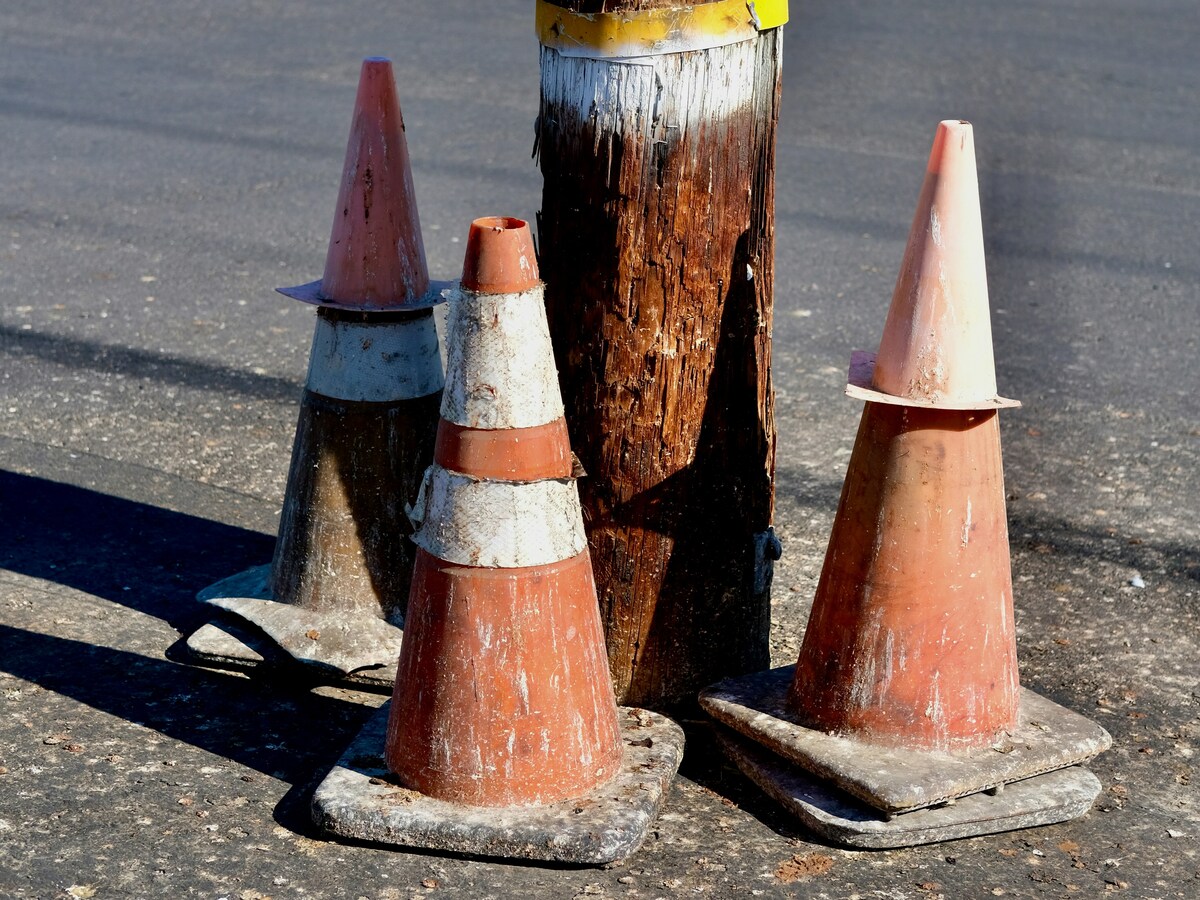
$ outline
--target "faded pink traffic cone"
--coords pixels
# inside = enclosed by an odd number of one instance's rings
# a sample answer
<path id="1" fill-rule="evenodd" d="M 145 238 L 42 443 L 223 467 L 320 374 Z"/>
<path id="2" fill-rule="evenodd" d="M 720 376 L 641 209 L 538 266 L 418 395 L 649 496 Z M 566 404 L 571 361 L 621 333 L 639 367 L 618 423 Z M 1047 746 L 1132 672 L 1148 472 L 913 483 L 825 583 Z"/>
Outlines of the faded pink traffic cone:
<path id="1" fill-rule="evenodd" d="M 950 120 L 939 123 L 877 354 L 853 353 L 848 395 L 877 402 L 951 409 L 992 408 L 1021 405 L 997 395 L 972 125 L 964 121 Z"/>
<path id="2" fill-rule="evenodd" d="M 314 796 L 314 810 L 321 825 L 334 834 L 383 842 L 497 855 L 600 864 L 628 855 L 643 841 L 682 754 L 682 731 L 667 719 L 647 711 L 616 708 L 597 599 L 531 236 L 525 221 L 498 217 L 475 220 L 470 229 L 461 288 L 449 303 L 447 327 L 448 369 L 435 455 L 415 508 L 417 560 L 390 714 L 369 727 Z M 403 807 L 377 799 L 384 766 L 406 792 Z"/>
<path id="3" fill-rule="evenodd" d="M 414 500 L 421 476 L 431 457 L 443 377 L 431 305 L 438 300 L 427 273 L 403 124 L 389 60 L 372 58 L 363 62 L 324 274 L 320 281 L 280 292 L 319 306 L 306 387 L 301 404 L 275 554 L 268 578 L 258 569 L 206 591 L 206 599 L 257 625 L 293 658 L 348 674 L 360 669 L 390 668 L 398 651 L 413 562 L 405 504 Z"/>
<path id="4" fill-rule="evenodd" d="M 718 684 L 701 695 L 704 708 L 751 741 L 729 738 L 730 752 L 753 779 L 828 838 L 856 846 L 900 846 L 1073 818 L 1089 808 L 1099 784 L 1082 768 L 1002 799 L 978 794 L 1083 762 L 1110 745 L 1105 731 L 1082 717 L 1019 687 L 1005 502 L 997 407 L 1017 405 L 996 395 L 972 133 L 966 122 L 940 123 L 878 355 L 854 354 L 847 393 L 867 399 L 797 666 Z M 847 813 L 845 794 L 875 813 Z M 929 807 L 962 797 L 970 802 L 935 812 Z M 814 786 L 811 776 L 829 780 L 833 794 Z"/>
<path id="5" fill-rule="evenodd" d="M 874 744 L 934 750 L 987 746 L 1017 725 L 1018 685 L 1009 552 L 997 406 L 1017 404 L 997 398 L 972 127 L 963 121 L 943 121 L 938 127 L 868 390 L 851 382 L 848 392 L 868 397 L 790 695 L 792 706 L 806 722 L 827 732 L 854 736 Z"/>

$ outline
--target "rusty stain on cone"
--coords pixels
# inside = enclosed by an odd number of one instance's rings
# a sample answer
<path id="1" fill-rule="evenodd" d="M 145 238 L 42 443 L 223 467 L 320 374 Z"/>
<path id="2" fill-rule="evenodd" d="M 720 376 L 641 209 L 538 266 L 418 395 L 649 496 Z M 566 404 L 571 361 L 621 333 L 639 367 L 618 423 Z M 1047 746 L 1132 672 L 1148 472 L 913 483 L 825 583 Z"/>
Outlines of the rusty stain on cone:
<path id="1" fill-rule="evenodd" d="M 418 503 L 417 560 L 388 731 L 387 763 L 405 785 L 436 799 L 467 805 L 502 807 L 551 803 L 586 792 L 616 775 L 623 753 L 577 489 L 573 481 L 560 397 L 528 226 L 520 220 L 493 218 L 472 223 L 460 296 L 451 302 L 447 330 L 449 361 L 437 452 Z"/>

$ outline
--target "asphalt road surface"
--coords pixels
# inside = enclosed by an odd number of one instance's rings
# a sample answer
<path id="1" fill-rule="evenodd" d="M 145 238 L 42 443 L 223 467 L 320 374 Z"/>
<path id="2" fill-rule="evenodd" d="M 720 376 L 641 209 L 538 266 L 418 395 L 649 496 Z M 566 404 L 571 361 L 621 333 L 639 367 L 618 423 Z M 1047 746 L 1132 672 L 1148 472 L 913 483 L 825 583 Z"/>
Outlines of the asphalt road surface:
<path id="1" fill-rule="evenodd" d="M 779 418 L 778 529 L 785 547 L 775 578 L 772 648 L 777 665 L 794 661 L 861 408 L 841 394 L 849 350 L 877 344 L 935 124 L 946 117 L 975 123 L 999 388 L 1026 405 L 1002 415 L 1022 683 L 1102 722 L 1116 745 L 1092 765 L 1104 788 L 1093 812 L 1073 823 L 897 852 L 848 853 L 814 841 L 704 747 L 703 728 L 647 846 L 624 864 L 604 871 L 517 866 L 324 842 L 307 821 L 307 796 L 381 696 L 260 681 L 184 666 L 165 651 L 200 621 L 195 590 L 270 556 L 312 327 L 312 311 L 272 291 L 320 277 L 360 60 L 371 54 L 394 58 L 431 273 L 445 279 L 458 273 L 468 221 L 483 214 L 534 216 L 541 180 L 531 156 L 539 80 L 530 2 L 154 2 L 8 0 L 0 8 L 0 854 L 0 897 L 394 898 L 780 896 L 875 897 L 1193 897 L 1200 893 L 1200 801 L 1194 753 L 1200 741 L 1200 262 L 1200 14 L 1194 0 L 795 1 L 786 35 L 778 171 L 775 355 Z"/>

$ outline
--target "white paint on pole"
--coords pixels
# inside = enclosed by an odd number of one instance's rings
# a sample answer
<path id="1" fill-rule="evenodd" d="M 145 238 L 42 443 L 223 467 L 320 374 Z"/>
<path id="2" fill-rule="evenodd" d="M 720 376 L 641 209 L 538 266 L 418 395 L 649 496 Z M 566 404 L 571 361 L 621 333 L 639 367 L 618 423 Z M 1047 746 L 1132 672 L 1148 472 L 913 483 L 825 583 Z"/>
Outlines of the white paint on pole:
<path id="1" fill-rule="evenodd" d="M 653 143 L 695 139 L 706 123 L 724 121 L 753 102 L 757 67 L 758 41 L 744 41 L 699 52 L 662 55 L 620 60 L 567 56 L 552 48 L 541 48 L 541 87 L 544 108 L 570 110 L 594 127 L 596 135 L 633 136 Z M 647 165 L 654 156 L 647 153 Z"/>
<path id="2" fill-rule="evenodd" d="M 350 401 L 391 402 L 428 396 L 442 389 L 444 382 L 436 328 L 432 314 L 404 321 L 367 323 L 339 321 L 318 317 L 314 335 L 306 388 L 325 397 Z"/>
<path id="3" fill-rule="evenodd" d="M 411 539 L 420 547 L 440 559 L 462 565 L 501 568 L 547 565 L 575 557 L 587 547 L 578 492 L 575 480 L 543 480 L 532 482 L 513 482 L 476 479 L 433 464 L 428 470 L 411 517 L 418 526 Z"/>
<path id="4" fill-rule="evenodd" d="M 543 425 L 561 418 L 564 414 L 544 305 L 541 285 L 524 292 L 507 294 L 483 294 L 461 289 L 449 299 L 447 325 L 447 382 L 440 411 L 443 419 L 459 426 L 484 429 L 510 429 Z"/>

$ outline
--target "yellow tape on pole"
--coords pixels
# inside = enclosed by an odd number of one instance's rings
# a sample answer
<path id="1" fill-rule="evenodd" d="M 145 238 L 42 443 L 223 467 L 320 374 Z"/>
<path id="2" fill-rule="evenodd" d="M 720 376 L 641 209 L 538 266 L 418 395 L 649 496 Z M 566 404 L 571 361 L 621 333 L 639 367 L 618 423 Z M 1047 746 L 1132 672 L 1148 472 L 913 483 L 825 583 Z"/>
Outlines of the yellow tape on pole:
<path id="1" fill-rule="evenodd" d="M 707 49 L 752 39 L 761 31 L 779 27 L 788 21 L 788 0 L 723 0 L 673 8 L 587 14 L 571 12 L 545 0 L 538 0 L 536 18 L 537 33 L 541 44 L 566 56 L 597 58 L 642 57 Z"/>

